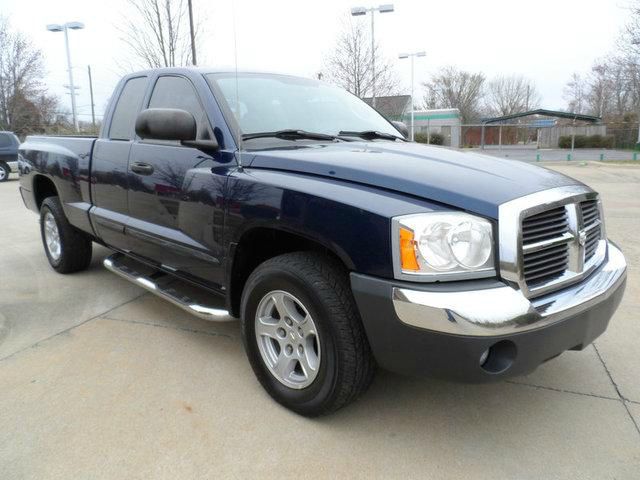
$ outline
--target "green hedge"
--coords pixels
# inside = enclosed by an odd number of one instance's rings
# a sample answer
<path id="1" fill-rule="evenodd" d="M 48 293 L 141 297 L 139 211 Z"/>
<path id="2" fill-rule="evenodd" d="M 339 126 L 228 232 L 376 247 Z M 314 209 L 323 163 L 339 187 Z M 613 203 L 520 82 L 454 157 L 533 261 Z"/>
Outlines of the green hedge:
<path id="1" fill-rule="evenodd" d="M 596 134 L 591 136 L 579 135 L 575 135 L 574 148 L 607 148 L 609 149 L 614 147 L 614 135 L 608 135 L 604 136 L 602 135 Z M 571 148 L 572 137 L 568 135 L 559 137 L 559 148 Z"/>
<path id="2" fill-rule="evenodd" d="M 414 140 L 419 143 L 424 143 L 424 144 L 428 143 L 434 145 L 444 145 L 444 135 L 437 133 L 432 133 L 428 136 L 426 132 L 416 132 L 414 135 Z"/>

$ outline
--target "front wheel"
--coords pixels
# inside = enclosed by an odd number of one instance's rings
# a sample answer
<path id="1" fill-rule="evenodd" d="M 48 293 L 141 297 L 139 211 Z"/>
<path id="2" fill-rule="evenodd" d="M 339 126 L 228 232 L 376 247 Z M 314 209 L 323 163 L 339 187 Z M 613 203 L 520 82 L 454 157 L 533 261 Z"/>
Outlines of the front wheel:
<path id="1" fill-rule="evenodd" d="M 349 285 L 347 272 L 338 262 L 327 256 L 311 252 L 297 252 L 279 256 L 264 262 L 250 276 L 243 291 L 241 313 L 244 344 L 252 367 L 260 383 L 274 399 L 289 409 L 306 416 L 317 416 L 332 412 L 355 400 L 369 386 L 376 368 Z"/>

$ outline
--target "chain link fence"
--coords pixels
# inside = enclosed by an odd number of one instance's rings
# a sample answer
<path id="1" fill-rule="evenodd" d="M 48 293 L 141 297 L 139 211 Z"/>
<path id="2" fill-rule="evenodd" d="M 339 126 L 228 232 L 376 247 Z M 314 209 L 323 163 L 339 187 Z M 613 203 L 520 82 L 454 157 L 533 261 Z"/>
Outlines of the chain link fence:
<path id="1" fill-rule="evenodd" d="M 497 156 L 531 161 L 560 160 L 592 160 L 601 161 L 640 160 L 640 152 L 635 150 L 639 137 L 639 124 L 635 121 L 603 124 L 585 125 L 556 124 L 551 126 L 543 126 L 527 124 L 472 124 L 437 126 L 420 126 L 416 140 L 423 143 L 442 144 L 451 148 L 472 149 Z M 427 141 L 431 138 L 440 136 L 443 143 Z"/>

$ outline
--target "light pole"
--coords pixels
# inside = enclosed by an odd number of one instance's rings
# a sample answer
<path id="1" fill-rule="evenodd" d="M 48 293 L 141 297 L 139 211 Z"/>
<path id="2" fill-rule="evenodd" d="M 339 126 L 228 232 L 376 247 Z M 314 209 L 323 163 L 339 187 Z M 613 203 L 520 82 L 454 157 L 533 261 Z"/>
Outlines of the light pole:
<path id="1" fill-rule="evenodd" d="M 407 53 L 403 53 L 399 54 L 399 59 L 404 59 L 411 58 L 411 115 L 410 136 L 410 140 L 414 142 L 414 61 L 415 57 L 422 57 L 426 56 L 426 51 L 418 51 L 420 52 Z"/>
<path id="2" fill-rule="evenodd" d="M 69 86 L 71 98 L 72 112 L 73 121 L 76 132 L 79 132 L 75 96 L 75 89 L 73 79 L 72 67 L 70 53 L 68 34 L 69 29 L 75 30 L 84 29 L 84 24 L 80 22 L 68 22 L 62 25 L 58 24 L 51 24 L 46 27 L 48 31 L 55 32 L 64 32 L 65 43 L 69 81 Z"/>
<path id="3" fill-rule="evenodd" d="M 376 81 L 375 62 L 375 33 L 374 22 L 375 12 L 386 13 L 394 12 L 394 6 L 391 4 L 384 4 L 377 7 L 365 8 L 367 7 L 355 7 L 351 8 L 351 16 L 361 16 L 371 13 L 371 57 L 372 79 L 372 106 L 376 108 L 376 92 L 375 85 Z"/>

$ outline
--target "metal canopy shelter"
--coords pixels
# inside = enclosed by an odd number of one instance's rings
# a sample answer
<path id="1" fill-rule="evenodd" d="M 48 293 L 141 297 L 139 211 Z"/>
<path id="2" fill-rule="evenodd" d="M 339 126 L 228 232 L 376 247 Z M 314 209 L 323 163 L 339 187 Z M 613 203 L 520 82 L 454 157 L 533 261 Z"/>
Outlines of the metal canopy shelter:
<path id="1" fill-rule="evenodd" d="M 524 112 L 498 117 L 486 118 L 481 120 L 482 124 L 498 123 L 523 117 L 535 115 L 552 117 L 583 121 L 593 123 L 600 123 L 602 118 L 595 116 L 568 112 L 547 110 L 545 109 L 537 109 Z"/>
<path id="2" fill-rule="evenodd" d="M 537 109 L 514 114 L 498 117 L 486 118 L 481 120 L 482 129 L 481 134 L 481 148 L 484 149 L 485 145 L 485 126 L 491 124 L 501 124 L 508 121 L 524 117 L 537 115 L 538 116 L 561 118 L 573 120 L 573 124 L 575 127 L 575 122 L 579 121 L 597 124 L 601 123 L 601 117 L 570 112 L 557 111 L 542 109 Z M 574 146 L 575 136 L 575 131 L 572 135 L 572 151 Z"/>

